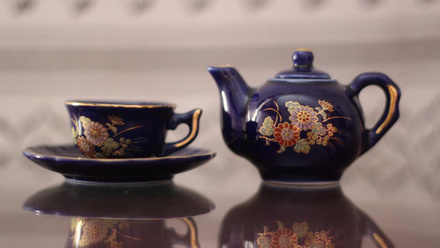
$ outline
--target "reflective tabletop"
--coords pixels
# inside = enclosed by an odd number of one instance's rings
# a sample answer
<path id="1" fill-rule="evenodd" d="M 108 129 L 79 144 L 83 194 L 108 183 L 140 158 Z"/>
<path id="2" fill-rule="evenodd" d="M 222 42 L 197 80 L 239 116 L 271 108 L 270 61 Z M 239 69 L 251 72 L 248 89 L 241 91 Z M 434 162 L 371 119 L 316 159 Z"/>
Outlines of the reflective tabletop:
<path id="1" fill-rule="evenodd" d="M 233 165 L 242 169 L 228 176 L 219 174 L 219 178 L 196 180 L 201 175 L 215 172 L 217 166 L 233 166 L 210 161 L 200 168 L 175 176 L 172 180 L 142 183 L 95 183 L 66 180 L 61 175 L 41 169 L 41 178 L 33 179 L 39 183 L 21 180 L 11 183 L 17 187 L 3 187 L 0 191 L 0 247 L 193 247 L 265 247 L 422 247 L 437 247 L 440 240 L 440 213 L 437 202 L 423 203 L 423 196 L 407 194 L 407 199 L 371 193 L 363 182 L 355 182 L 344 179 L 340 182 L 314 185 L 282 184 L 262 181 L 257 173 L 247 164 Z"/>

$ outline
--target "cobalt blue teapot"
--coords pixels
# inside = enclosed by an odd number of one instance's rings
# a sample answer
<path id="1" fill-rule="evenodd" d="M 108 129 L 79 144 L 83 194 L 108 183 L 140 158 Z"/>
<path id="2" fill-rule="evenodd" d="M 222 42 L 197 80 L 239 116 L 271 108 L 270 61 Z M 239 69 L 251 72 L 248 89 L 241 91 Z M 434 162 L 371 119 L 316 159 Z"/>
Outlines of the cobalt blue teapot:
<path id="1" fill-rule="evenodd" d="M 258 169 L 263 179 L 290 182 L 318 182 L 339 180 L 344 170 L 358 157 L 363 154 L 376 144 L 398 119 L 399 115 L 398 105 L 401 93 L 397 85 L 387 76 L 381 73 L 364 73 L 355 78 L 348 86 L 341 85 L 326 73 L 313 68 L 313 53 L 307 49 L 298 49 L 293 54 L 293 68 L 279 73 L 259 88 L 249 87 L 235 68 L 228 66 L 208 68 L 219 88 L 222 107 L 222 135 L 228 147 L 237 154 L 250 160 Z M 359 100 L 359 92 L 368 85 L 377 85 L 385 92 L 386 98 L 385 111 L 373 128 L 367 130 Z"/>
<path id="2" fill-rule="evenodd" d="M 236 248 L 238 247 L 273 248 L 277 247 L 288 248 L 357 248 L 366 247 L 365 241 L 368 235 L 377 246 L 370 245 L 369 247 L 394 248 L 394 244 L 372 219 L 355 205 L 351 201 L 343 192 L 338 182 L 324 186 L 320 185 L 290 185 L 262 182 L 257 192 L 247 200 L 236 205 L 230 209 L 224 217 L 220 229 L 218 247 Z"/>

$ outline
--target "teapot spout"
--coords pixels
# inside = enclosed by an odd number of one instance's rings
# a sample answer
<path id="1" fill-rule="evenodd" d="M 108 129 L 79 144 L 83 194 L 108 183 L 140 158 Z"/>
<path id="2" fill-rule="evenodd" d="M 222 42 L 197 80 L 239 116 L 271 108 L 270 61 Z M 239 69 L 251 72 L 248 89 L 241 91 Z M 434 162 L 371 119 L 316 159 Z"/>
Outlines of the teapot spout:
<path id="1" fill-rule="evenodd" d="M 250 96 L 255 90 L 249 87 L 235 68 L 228 66 L 224 66 L 222 67 L 208 67 L 208 70 L 211 74 L 216 82 L 219 89 L 221 100 L 222 134 L 227 145 L 236 153 L 240 154 L 241 141 L 244 136 L 244 125 L 247 112 L 247 106 Z"/>

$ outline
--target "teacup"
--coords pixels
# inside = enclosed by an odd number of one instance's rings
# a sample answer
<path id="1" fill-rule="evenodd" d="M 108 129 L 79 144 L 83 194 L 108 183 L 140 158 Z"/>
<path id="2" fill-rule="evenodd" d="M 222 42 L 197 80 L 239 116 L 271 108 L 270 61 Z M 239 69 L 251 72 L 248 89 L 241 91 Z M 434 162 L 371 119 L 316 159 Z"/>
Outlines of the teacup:
<path id="1" fill-rule="evenodd" d="M 69 234 L 69 238 L 65 247 L 72 248 L 77 247 L 90 248 L 125 247 L 138 248 L 145 247 L 168 248 L 179 246 L 180 247 L 199 247 L 197 227 L 196 223 L 191 217 L 178 219 L 185 223 L 188 230 L 185 234 L 179 234 L 173 226 L 172 228 L 166 219 L 149 220 L 141 219 L 123 219 L 103 218 L 73 217 Z M 176 221 L 169 221 L 173 223 Z"/>
<path id="2" fill-rule="evenodd" d="M 131 158 L 165 156 L 173 152 L 183 148 L 190 144 L 197 137 L 199 126 L 199 121 L 202 111 L 201 109 L 195 109 L 186 113 L 180 114 L 174 113 L 175 104 L 151 102 L 112 102 L 90 101 L 68 101 L 65 103 L 70 115 L 72 127 L 72 134 L 74 142 L 82 153 L 87 157 L 92 158 Z M 166 143 L 165 141 L 168 130 L 174 130 L 180 123 L 186 123 L 189 127 L 189 132 L 186 137 L 176 142 Z"/>

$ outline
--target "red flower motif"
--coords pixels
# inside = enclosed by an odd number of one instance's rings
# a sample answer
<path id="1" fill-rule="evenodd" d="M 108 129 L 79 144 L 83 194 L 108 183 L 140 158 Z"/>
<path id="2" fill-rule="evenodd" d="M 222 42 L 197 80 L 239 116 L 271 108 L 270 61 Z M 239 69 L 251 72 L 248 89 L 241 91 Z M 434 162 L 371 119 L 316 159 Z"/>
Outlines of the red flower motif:
<path id="1" fill-rule="evenodd" d="M 275 128 L 274 129 L 274 133 L 275 141 L 279 143 L 282 146 L 286 147 L 290 147 L 296 144 L 296 143 L 300 138 L 300 131 L 298 127 L 288 123 L 289 122 L 283 122 L 285 123 L 281 123 Z"/>
<path id="2" fill-rule="evenodd" d="M 298 243 L 298 238 L 296 234 L 291 230 L 286 228 L 279 228 L 274 234 L 272 237 L 272 242 L 271 247 L 278 248 L 295 248 L 295 247 Z"/>
<path id="3" fill-rule="evenodd" d="M 82 135 L 81 137 L 78 137 L 77 142 L 78 147 L 81 152 L 88 157 L 95 157 L 96 152 L 94 147 L 89 140 L 85 139 Z"/>

